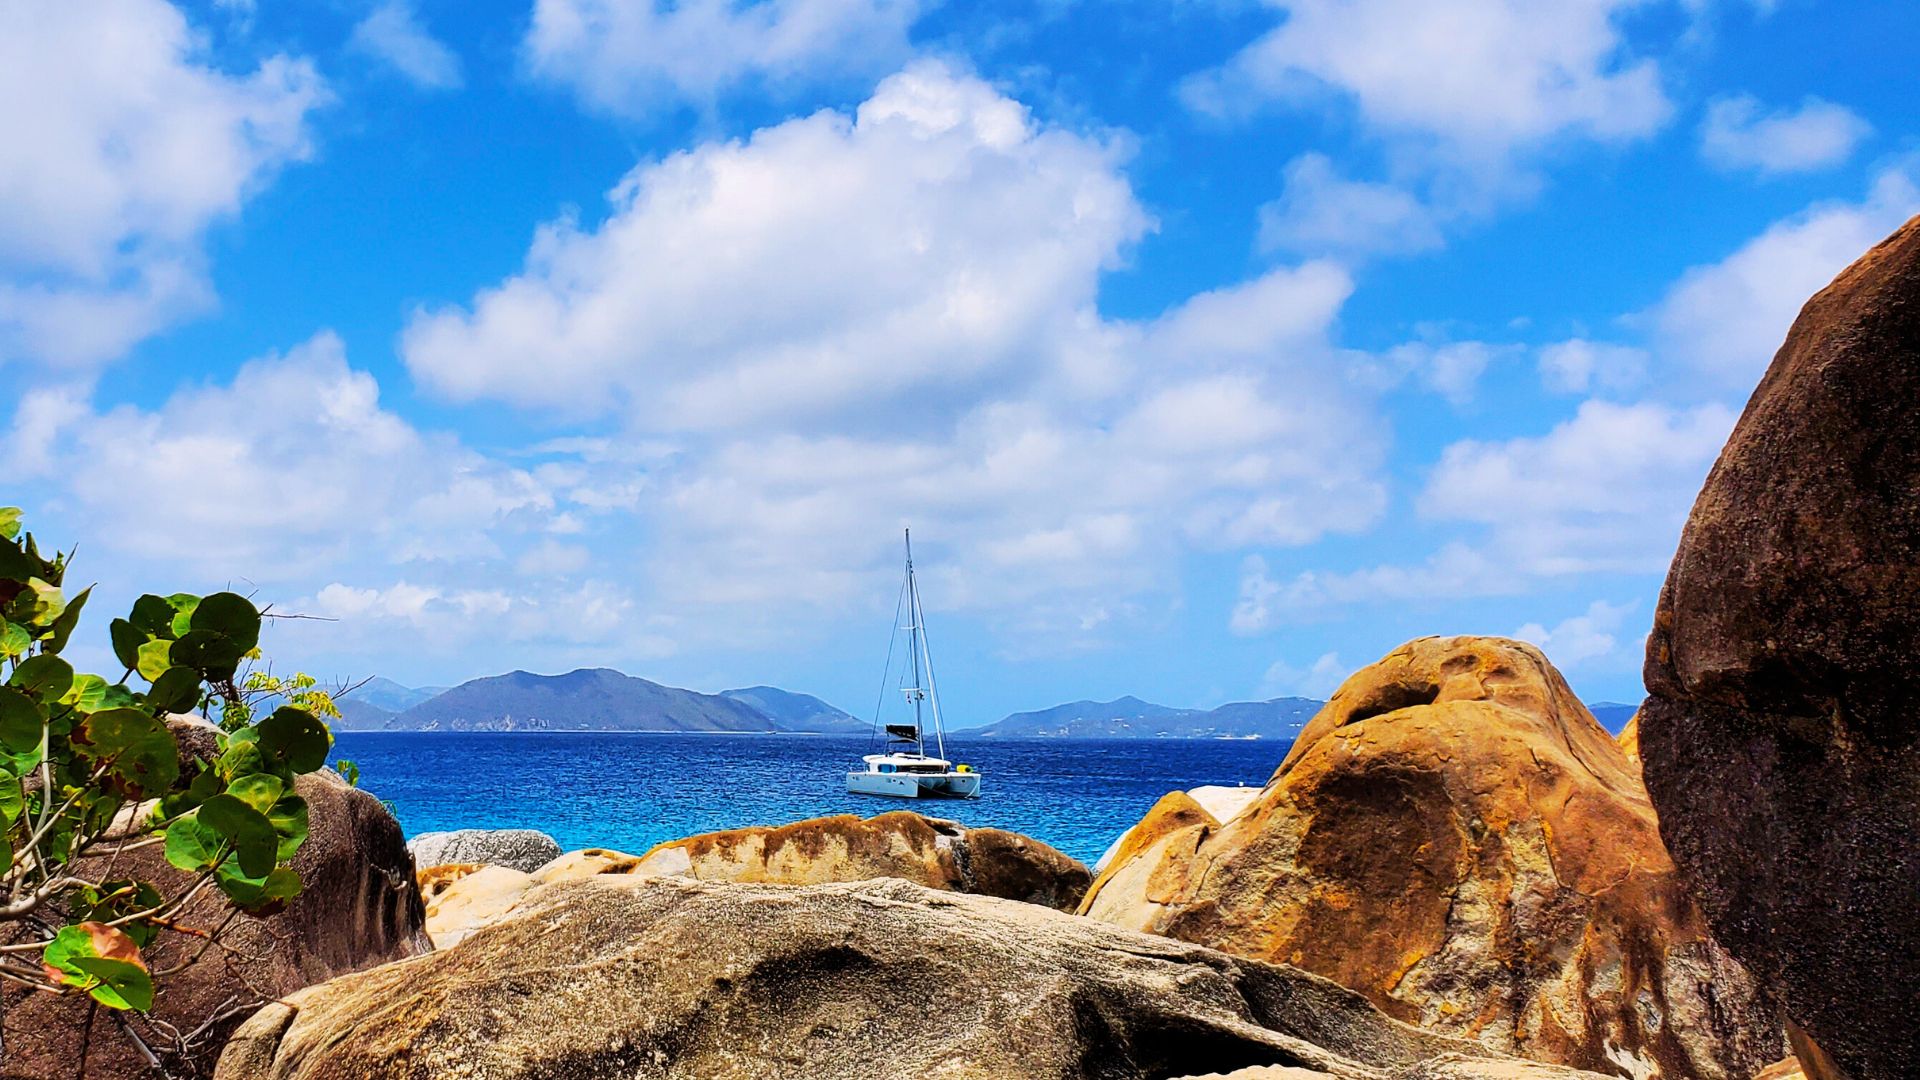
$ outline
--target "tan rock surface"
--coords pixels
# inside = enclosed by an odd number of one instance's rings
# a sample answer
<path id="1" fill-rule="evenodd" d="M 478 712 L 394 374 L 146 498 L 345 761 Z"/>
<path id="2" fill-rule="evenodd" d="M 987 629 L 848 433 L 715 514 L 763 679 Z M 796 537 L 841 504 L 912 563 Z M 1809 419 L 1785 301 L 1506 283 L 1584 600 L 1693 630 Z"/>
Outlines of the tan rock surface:
<path id="1" fill-rule="evenodd" d="M 1039 841 L 999 829 L 971 828 L 904 810 L 862 819 L 852 814 L 812 819 L 783 826 L 746 828 L 709 833 L 661 844 L 648 852 L 631 872 L 639 874 L 671 874 L 700 879 L 801 885 L 893 877 L 944 890 L 989 895 L 1070 910 L 1078 903 L 1091 877 L 1085 866 Z"/>
<path id="2" fill-rule="evenodd" d="M 863 819 L 850 815 L 805 820 L 784 826 L 726 830 L 663 843 L 642 856 L 598 848 L 567 853 L 528 875 L 505 867 L 437 868 L 422 873 L 422 881 L 434 883 L 426 914 L 426 930 L 438 947 L 454 945 L 468 933 L 513 911 L 530 889 L 546 884 L 608 875 L 673 876 L 710 880 L 799 885 L 893 877 L 948 891 L 979 893 L 1070 910 L 1085 890 L 1090 875 L 1083 865 L 1043 843 L 1001 829 L 967 829 L 954 823 L 901 810 Z"/>
<path id="3" fill-rule="evenodd" d="M 311 988 L 256 1014 L 229 1046 L 218 1075 L 225 1080 L 422 1080 L 452 1077 L 687 1080 L 1079 1080 L 1143 1080 L 1266 1064 L 1301 1066 L 1343 1080 L 1381 1080 L 1422 1061 L 1471 1047 L 1390 1020 L 1356 994 L 1314 976 L 1021 903 L 933 890 L 896 879 L 797 888 L 603 874 L 536 889 L 515 915 L 472 934 L 456 947 Z"/>
<path id="4" fill-rule="evenodd" d="M 1130 860 L 1115 860 L 1081 908 L 1092 917 L 1311 970 L 1358 990 L 1395 1017 L 1538 1060 L 1623 1076 L 1742 1080 L 1783 1054 L 1778 1014 L 1750 976 L 1711 940 L 1660 841 L 1655 816 L 1632 764 L 1538 650 L 1518 642 L 1488 638 L 1426 638 L 1409 643 L 1351 678 L 1306 728 L 1256 803 L 1228 822 L 1210 824 L 1169 807 Z"/>

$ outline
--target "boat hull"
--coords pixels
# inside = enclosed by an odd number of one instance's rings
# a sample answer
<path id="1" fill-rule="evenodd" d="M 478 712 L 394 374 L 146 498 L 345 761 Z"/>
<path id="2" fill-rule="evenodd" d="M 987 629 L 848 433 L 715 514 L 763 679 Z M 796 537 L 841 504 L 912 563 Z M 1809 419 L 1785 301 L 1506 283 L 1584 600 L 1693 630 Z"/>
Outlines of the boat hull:
<path id="1" fill-rule="evenodd" d="M 930 774 L 889 773 L 857 771 L 847 773 L 847 790 L 852 793 L 903 798 L 973 798 L 978 796 L 982 775 L 974 772 L 961 773 L 957 772 Z"/>

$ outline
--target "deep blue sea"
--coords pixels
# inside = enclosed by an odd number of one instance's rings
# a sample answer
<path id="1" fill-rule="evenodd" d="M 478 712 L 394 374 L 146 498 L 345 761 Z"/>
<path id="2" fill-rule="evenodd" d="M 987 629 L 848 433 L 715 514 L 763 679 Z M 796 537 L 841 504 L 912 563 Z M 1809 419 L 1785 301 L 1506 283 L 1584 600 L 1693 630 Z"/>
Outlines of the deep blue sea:
<path id="1" fill-rule="evenodd" d="M 1032 836 L 1090 864 L 1166 792 L 1205 784 L 1261 786 L 1288 748 L 1274 741 L 1150 739 L 1126 740 L 949 740 L 949 757 L 981 769 L 986 782 L 977 800 L 899 800 L 846 793 L 843 776 L 869 749 L 868 737 L 661 734 L 341 732 L 334 755 L 354 760 L 361 770 L 361 786 L 391 804 L 407 834 L 462 828 L 533 828 L 549 833 L 567 850 L 598 846 L 639 853 L 662 841 L 719 829 L 786 822 L 838 813 L 874 814 L 906 808 L 972 825 L 1000 827 Z"/>

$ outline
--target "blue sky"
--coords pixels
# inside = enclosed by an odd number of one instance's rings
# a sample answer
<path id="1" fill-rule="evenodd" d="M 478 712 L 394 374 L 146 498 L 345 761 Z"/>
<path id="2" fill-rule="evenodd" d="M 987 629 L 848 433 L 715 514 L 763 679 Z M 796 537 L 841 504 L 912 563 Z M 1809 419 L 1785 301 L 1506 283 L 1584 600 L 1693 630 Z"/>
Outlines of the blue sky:
<path id="1" fill-rule="evenodd" d="M 1686 507 L 1801 301 L 1920 206 L 1913 4 L 1630 0 L 1030 0 L 520 0 L 512 3 L 96 0 L 0 4 L 0 407 L 15 501 L 44 538 L 80 546 L 79 579 L 100 582 L 100 623 L 141 591 L 239 587 L 311 620 L 278 622 L 267 643 L 278 662 L 340 679 L 380 673 L 418 686 L 499 672 L 603 665 L 702 690 L 766 681 L 870 710 L 897 583 L 899 528 L 913 525 L 949 716 L 965 724 L 1073 698 L 1134 694 L 1179 706 L 1331 690 L 1345 674 L 1421 633 L 1500 633 L 1538 641 L 1588 699 L 1637 700 L 1642 642 Z M 109 665 L 99 633 L 78 658 Z"/>

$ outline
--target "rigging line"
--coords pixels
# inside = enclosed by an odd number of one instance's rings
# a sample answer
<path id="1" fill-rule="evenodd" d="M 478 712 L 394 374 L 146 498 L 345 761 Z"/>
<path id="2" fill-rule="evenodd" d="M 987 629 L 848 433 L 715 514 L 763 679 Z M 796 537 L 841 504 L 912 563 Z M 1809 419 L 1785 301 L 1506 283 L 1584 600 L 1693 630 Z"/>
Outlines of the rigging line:
<path id="1" fill-rule="evenodd" d="M 897 597 L 895 614 L 892 618 L 886 664 L 883 671 L 872 724 L 870 728 L 869 751 L 873 749 L 874 740 L 879 736 L 881 715 L 886 696 L 888 677 L 891 671 L 891 660 L 897 640 L 899 617 L 906 591 L 906 583 L 903 579 L 899 596 Z"/>
<path id="2" fill-rule="evenodd" d="M 930 644 L 926 629 L 923 609 L 916 585 L 913 598 L 915 607 L 919 614 L 916 621 L 920 624 L 920 639 L 923 653 L 932 712 L 935 725 L 938 754 L 943 760 L 947 756 L 944 747 L 944 730 L 937 690 L 937 681 L 934 675 Z"/>

